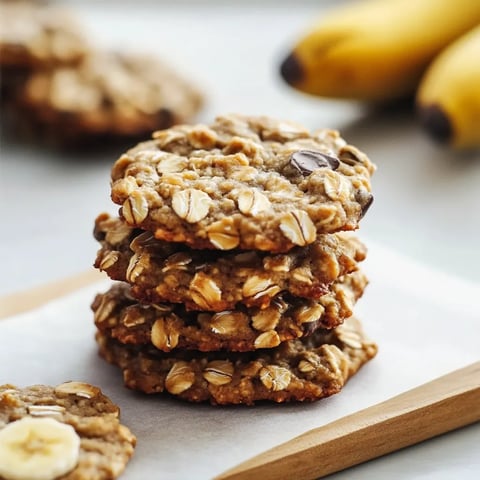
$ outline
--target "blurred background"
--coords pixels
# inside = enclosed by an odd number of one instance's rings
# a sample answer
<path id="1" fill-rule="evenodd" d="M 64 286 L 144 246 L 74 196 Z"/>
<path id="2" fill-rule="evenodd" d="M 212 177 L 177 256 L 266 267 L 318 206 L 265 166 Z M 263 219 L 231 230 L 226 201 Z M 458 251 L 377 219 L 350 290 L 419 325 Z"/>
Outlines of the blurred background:
<path id="1" fill-rule="evenodd" d="M 162 59 L 204 93 L 206 101 L 194 121 L 209 122 L 219 113 L 265 114 L 302 123 L 311 129 L 326 127 L 339 129 L 345 139 L 368 154 L 379 167 L 373 179 L 374 204 L 362 222 L 360 236 L 369 241 L 383 244 L 435 269 L 478 282 L 480 267 L 480 152 L 460 153 L 433 143 L 420 129 L 410 103 L 375 110 L 358 102 L 326 99 L 305 95 L 289 87 L 279 76 L 280 64 L 298 40 L 315 21 L 344 1 L 175 1 L 63 1 L 72 9 L 87 33 L 89 41 L 101 48 L 150 53 Z M 0 293 L 4 294 L 30 287 L 86 270 L 92 265 L 98 245 L 92 235 L 94 218 L 103 210 L 114 214 L 118 209 L 109 200 L 109 172 L 112 164 L 131 143 L 100 144 L 87 150 L 78 147 L 56 148 L 25 138 L 9 125 L 3 110 L 0 158 L 0 217 L 2 221 L 1 247 L 3 274 L 0 278 Z"/>

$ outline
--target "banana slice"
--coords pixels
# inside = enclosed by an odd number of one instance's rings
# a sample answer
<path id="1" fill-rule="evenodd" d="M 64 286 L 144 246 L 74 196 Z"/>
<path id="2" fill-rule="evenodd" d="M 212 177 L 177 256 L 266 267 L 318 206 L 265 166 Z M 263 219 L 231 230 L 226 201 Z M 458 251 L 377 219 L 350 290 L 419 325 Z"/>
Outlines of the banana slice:
<path id="1" fill-rule="evenodd" d="M 60 422 L 51 418 L 39 418 L 25 417 L 20 420 L 10 423 L 0 431 L 0 477 L 9 480 L 52 480 L 72 470 L 78 462 L 80 451 L 80 438 L 72 426 Z"/>

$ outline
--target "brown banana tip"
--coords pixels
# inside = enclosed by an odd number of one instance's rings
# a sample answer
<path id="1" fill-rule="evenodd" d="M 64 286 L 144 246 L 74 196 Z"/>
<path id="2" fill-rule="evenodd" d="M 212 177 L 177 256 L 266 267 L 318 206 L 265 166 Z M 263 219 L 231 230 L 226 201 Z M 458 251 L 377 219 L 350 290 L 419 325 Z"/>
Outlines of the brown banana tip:
<path id="1" fill-rule="evenodd" d="M 304 72 L 303 68 L 301 64 L 293 52 L 282 62 L 280 68 L 280 72 L 282 77 L 288 84 L 293 85 L 302 80 L 304 76 Z"/>
<path id="2" fill-rule="evenodd" d="M 453 130 L 452 125 L 445 111 L 438 104 L 434 104 L 426 106 L 421 106 L 419 109 L 419 113 L 420 123 L 429 135 L 435 140 L 442 143 L 449 143 L 453 136 Z"/>

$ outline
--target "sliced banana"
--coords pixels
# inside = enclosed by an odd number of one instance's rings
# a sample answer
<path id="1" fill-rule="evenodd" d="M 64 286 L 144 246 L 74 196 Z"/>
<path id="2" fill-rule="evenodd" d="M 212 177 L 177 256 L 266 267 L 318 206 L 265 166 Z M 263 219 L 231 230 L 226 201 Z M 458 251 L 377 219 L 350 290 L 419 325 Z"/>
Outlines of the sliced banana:
<path id="1" fill-rule="evenodd" d="M 25 417 L 17 421 L 10 423 L 0 431 L 0 477 L 9 480 L 52 480 L 72 470 L 78 462 L 80 451 L 80 438 L 72 426 L 60 422 L 52 418 L 39 418 Z"/>

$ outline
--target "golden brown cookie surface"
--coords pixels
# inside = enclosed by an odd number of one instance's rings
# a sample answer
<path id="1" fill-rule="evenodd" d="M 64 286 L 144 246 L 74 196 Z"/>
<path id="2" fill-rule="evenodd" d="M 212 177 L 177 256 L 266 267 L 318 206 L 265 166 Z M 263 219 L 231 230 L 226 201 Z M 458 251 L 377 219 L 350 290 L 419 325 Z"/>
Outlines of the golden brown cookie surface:
<path id="1" fill-rule="evenodd" d="M 330 286 L 328 292 L 315 301 L 280 294 L 273 299 L 269 306 L 263 309 L 241 305 L 234 309 L 217 312 L 186 311 L 181 304 L 164 303 L 160 304 L 141 304 L 131 297 L 129 285 L 123 283 L 115 284 L 106 293 L 97 295 L 93 303 L 92 307 L 97 328 L 123 343 L 132 344 L 145 344 L 152 343 L 156 348 L 167 352 L 178 348 L 197 349 L 203 351 L 226 349 L 234 351 L 247 351 L 275 347 L 284 341 L 310 335 L 319 328 L 331 329 L 341 324 L 345 319 L 352 315 L 355 302 L 363 293 L 368 281 L 362 272 L 358 271 L 340 278 Z"/>
<path id="2" fill-rule="evenodd" d="M 187 244 L 194 248 L 211 248 L 223 250 L 250 249 L 274 252 L 285 252 L 296 246 L 305 246 L 314 242 L 319 234 L 355 229 L 372 202 L 370 179 L 375 167 L 364 154 L 344 141 L 335 130 L 311 132 L 301 126 L 265 117 L 249 117 L 237 115 L 228 115 L 217 118 L 211 125 L 179 126 L 155 133 L 152 141 L 141 143 L 120 157 L 112 169 L 112 200 L 121 206 L 121 214 L 128 224 L 153 232 L 156 238 Z"/>
<path id="3" fill-rule="evenodd" d="M 121 219 L 102 214 L 95 221 L 95 236 L 102 246 L 97 255 L 95 266 L 104 271 L 114 280 L 127 281 L 132 285 L 132 295 L 140 300 L 155 303 L 164 302 L 183 303 L 188 310 L 198 310 L 221 311 L 235 308 L 238 303 L 266 308 L 278 293 L 286 292 L 294 296 L 316 300 L 328 293 L 330 284 L 342 276 L 356 270 L 366 255 L 366 248 L 357 238 L 346 233 L 320 235 L 314 243 L 303 248 L 297 247 L 284 254 L 274 255 L 259 251 L 244 251 L 194 250 L 177 243 L 170 243 L 155 239 L 152 233 L 130 227 Z"/>

